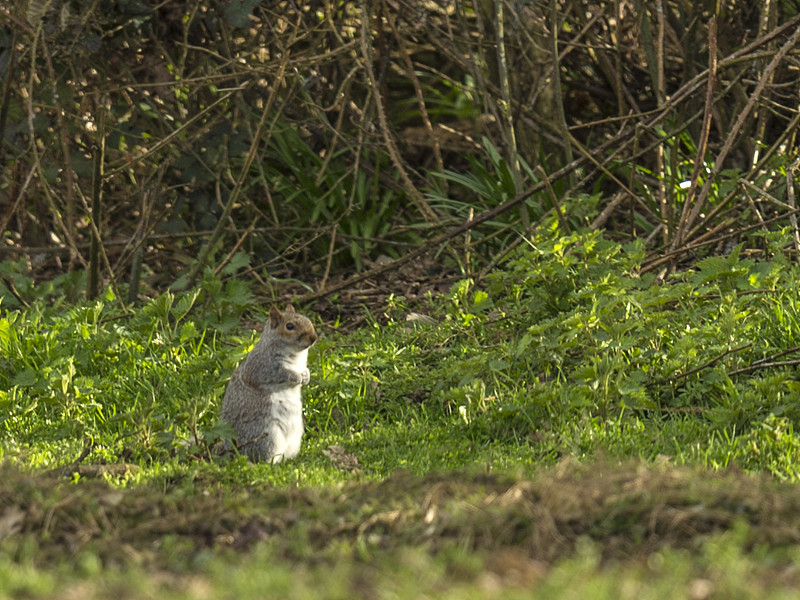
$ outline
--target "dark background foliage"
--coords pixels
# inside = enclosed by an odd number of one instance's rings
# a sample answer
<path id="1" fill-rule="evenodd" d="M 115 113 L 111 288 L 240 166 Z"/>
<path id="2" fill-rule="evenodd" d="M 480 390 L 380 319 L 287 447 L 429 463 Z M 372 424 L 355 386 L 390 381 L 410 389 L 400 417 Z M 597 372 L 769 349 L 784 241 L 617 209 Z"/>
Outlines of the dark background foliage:
<path id="1" fill-rule="evenodd" d="M 76 270 L 88 272 L 90 296 L 104 283 L 131 288 L 129 299 L 187 285 L 207 269 L 247 276 L 268 295 L 283 287 L 312 298 L 342 288 L 353 271 L 389 273 L 413 250 L 412 269 L 384 285 L 416 277 L 434 279 L 445 271 L 478 276 L 488 271 L 548 214 L 556 213 L 565 232 L 581 227 L 606 228 L 619 238 L 646 237 L 649 253 L 644 269 L 668 269 L 701 253 L 721 253 L 743 240 L 747 251 L 764 251 L 759 233 L 784 227 L 796 232 L 794 186 L 798 86 L 799 2 L 703 2 L 624 0 L 553 0 L 546 2 L 371 0 L 335 2 L 136 0 L 82 2 L 63 0 L 14 0 L 0 8 L 0 132 L 0 222 L 3 281 L 13 294 L 19 273 L 42 280 Z M 794 254 L 798 241 L 784 248 Z"/>

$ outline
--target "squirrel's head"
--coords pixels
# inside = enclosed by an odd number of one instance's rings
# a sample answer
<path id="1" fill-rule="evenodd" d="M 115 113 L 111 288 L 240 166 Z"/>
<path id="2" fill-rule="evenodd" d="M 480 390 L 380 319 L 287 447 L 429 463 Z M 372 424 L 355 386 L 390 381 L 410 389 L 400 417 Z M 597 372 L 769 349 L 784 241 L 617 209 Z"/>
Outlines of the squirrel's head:
<path id="1" fill-rule="evenodd" d="M 270 311 L 269 325 L 271 330 L 280 337 L 301 350 L 308 348 L 316 342 L 317 336 L 314 326 L 310 320 L 296 312 L 293 306 L 290 303 L 282 314 L 274 305 Z"/>

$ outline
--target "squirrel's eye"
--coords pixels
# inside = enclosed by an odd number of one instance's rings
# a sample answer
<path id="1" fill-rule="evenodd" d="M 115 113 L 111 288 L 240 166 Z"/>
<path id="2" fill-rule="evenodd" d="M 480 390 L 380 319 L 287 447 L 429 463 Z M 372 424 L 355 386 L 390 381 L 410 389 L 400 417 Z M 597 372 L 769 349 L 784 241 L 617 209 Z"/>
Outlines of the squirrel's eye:
<path id="1" fill-rule="evenodd" d="M 291 331 L 295 329 L 295 324 L 290 322 L 285 325 L 286 330 Z"/>

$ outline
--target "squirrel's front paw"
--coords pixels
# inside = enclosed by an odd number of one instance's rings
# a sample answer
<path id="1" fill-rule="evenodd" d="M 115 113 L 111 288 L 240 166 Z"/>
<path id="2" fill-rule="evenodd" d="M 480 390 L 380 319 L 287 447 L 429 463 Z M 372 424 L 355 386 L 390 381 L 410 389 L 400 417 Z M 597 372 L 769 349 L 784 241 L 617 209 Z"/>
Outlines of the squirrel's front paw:
<path id="1" fill-rule="evenodd" d="M 309 383 L 310 379 L 310 373 L 309 369 L 305 369 L 301 374 L 301 385 L 305 385 Z"/>

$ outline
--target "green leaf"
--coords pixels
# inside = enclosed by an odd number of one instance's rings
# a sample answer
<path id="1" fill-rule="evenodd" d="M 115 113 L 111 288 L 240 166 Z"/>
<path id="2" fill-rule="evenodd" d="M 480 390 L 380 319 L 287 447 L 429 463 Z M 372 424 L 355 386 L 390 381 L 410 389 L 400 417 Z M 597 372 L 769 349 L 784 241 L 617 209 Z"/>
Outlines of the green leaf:
<path id="1" fill-rule="evenodd" d="M 27 368 L 15 375 L 11 381 L 12 385 L 23 387 L 30 387 L 36 384 L 39 380 L 39 374 L 33 369 Z"/>
<path id="2" fill-rule="evenodd" d="M 232 258 L 231 260 L 224 268 L 221 272 L 222 275 L 234 275 L 238 270 L 250 265 L 250 258 L 248 254 L 243 252 L 237 252 Z"/>
<path id="3" fill-rule="evenodd" d="M 489 362 L 489 367 L 493 370 L 504 370 L 510 367 L 511 363 L 503 359 L 491 359 Z"/>
<path id="4" fill-rule="evenodd" d="M 182 320 L 187 315 L 194 305 L 201 291 L 200 289 L 194 289 L 192 291 L 182 295 L 171 311 L 173 317 L 178 321 Z"/>

